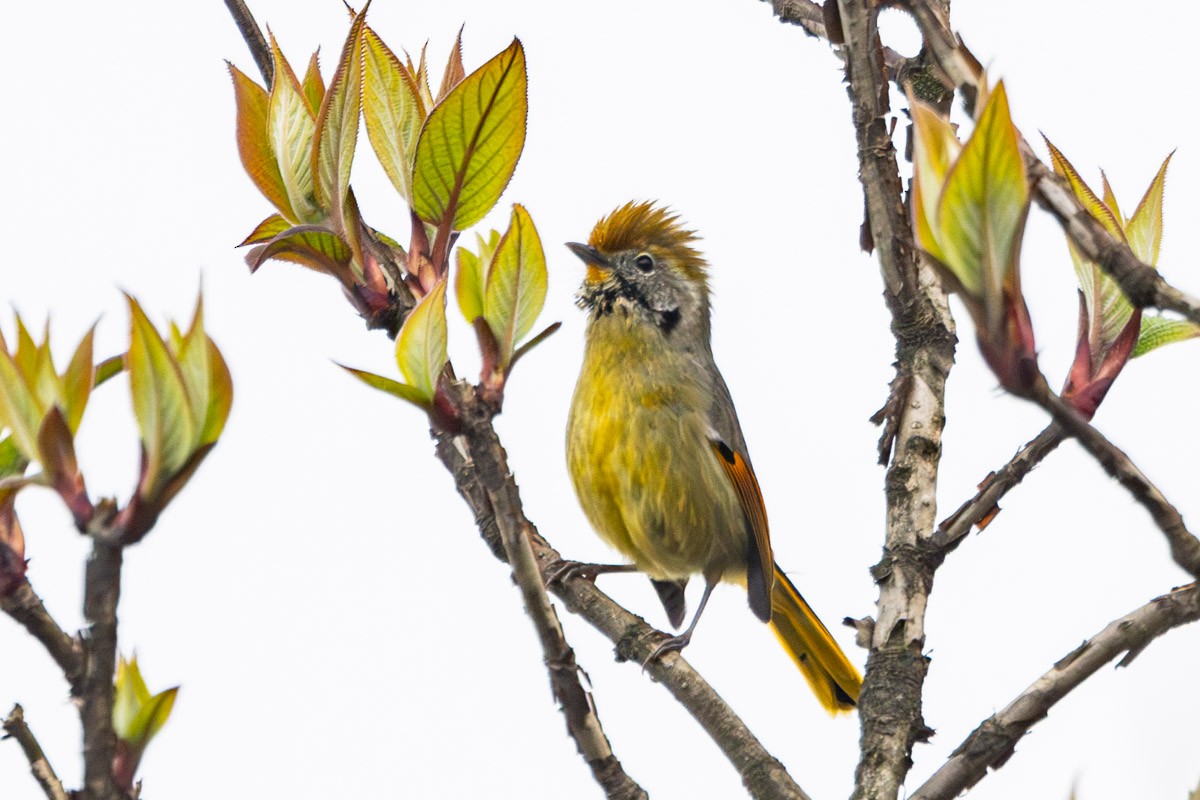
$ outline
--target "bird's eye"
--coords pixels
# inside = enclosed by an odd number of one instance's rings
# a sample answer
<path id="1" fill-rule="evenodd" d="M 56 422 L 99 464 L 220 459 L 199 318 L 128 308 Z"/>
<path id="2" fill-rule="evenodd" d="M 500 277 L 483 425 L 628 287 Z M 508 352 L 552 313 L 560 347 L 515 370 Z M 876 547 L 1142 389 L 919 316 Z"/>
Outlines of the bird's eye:
<path id="1" fill-rule="evenodd" d="M 654 259 L 649 255 L 644 253 L 637 256 L 635 260 L 635 264 L 640 271 L 648 273 L 654 269 Z"/>

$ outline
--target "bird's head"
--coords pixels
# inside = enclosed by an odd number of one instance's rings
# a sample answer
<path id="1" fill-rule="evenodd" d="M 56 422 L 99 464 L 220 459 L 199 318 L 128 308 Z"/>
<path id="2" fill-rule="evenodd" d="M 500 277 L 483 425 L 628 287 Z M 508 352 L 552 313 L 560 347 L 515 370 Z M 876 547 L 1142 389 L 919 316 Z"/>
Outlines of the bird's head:
<path id="1" fill-rule="evenodd" d="M 685 228 L 673 212 L 649 202 L 630 202 L 616 209 L 597 223 L 586 244 L 572 242 L 566 245 L 587 265 L 587 273 L 577 297 L 577 303 L 594 317 L 621 311 L 636 320 L 653 323 L 669 336 L 679 327 L 707 331 L 709 306 L 706 262 L 692 245 L 697 238 L 694 232 Z"/>

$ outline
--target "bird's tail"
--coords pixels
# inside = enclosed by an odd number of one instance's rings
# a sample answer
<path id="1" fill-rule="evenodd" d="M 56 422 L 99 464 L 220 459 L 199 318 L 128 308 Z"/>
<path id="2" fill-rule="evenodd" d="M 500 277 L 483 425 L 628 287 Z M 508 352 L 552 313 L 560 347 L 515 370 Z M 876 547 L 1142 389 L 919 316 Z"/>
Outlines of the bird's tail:
<path id="1" fill-rule="evenodd" d="M 862 680 L 858 671 L 837 644 L 828 630 L 780 568 L 775 564 L 771 600 L 772 608 L 771 627 L 808 682 L 823 707 L 832 714 L 851 710 L 856 706 L 860 692 Z"/>

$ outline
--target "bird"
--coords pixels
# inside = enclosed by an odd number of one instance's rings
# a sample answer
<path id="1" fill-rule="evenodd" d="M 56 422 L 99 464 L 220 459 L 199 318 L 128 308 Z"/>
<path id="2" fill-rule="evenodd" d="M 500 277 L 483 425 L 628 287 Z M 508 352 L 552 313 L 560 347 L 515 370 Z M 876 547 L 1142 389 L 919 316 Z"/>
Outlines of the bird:
<path id="1" fill-rule="evenodd" d="M 764 502 L 731 396 L 712 354 L 708 264 L 695 245 L 699 237 L 670 209 L 652 202 L 628 202 L 597 222 L 586 243 L 570 242 L 566 246 L 586 264 L 586 274 L 575 301 L 587 314 L 584 355 L 569 414 L 566 438 L 568 470 L 583 511 L 599 536 L 633 563 L 618 565 L 578 565 L 590 577 L 605 572 L 640 571 L 649 577 L 676 631 L 687 613 L 684 591 L 691 576 L 702 575 L 706 587 L 689 627 L 660 645 L 647 661 L 688 645 L 715 585 L 723 581 L 745 586 L 751 612 L 772 628 L 826 710 L 833 714 L 855 708 L 861 688 L 861 675 L 773 557 Z"/>

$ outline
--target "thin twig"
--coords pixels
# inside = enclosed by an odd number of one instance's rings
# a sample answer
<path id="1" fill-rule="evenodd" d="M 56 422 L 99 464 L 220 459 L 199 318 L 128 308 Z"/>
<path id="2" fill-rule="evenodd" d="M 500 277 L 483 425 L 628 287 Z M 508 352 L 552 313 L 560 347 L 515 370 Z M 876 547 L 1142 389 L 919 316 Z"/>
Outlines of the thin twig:
<path id="1" fill-rule="evenodd" d="M 887 408 L 890 458 L 886 479 L 887 527 L 883 560 L 872 570 L 879 587 L 877 622 L 873 626 L 863 689 L 858 708 L 862 725 L 861 754 L 855 777 L 854 800 L 895 800 L 909 768 L 913 745 L 930 735 L 921 715 L 921 694 L 926 671 L 924 619 L 926 603 L 940 557 L 927 543 L 936 521 L 936 487 L 944 413 L 944 385 L 954 358 L 954 326 L 940 281 L 916 258 L 889 126 L 888 72 L 877 28 L 878 6 L 867 0 L 838 0 L 837 9 L 859 158 L 859 176 L 863 187 L 867 216 L 861 239 L 866 250 L 876 248 L 896 342 L 897 371 Z"/>
<path id="2" fill-rule="evenodd" d="M 68 800 L 68 796 L 50 763 L 33 733 L 25 722 L 22 707 L 17 703 L 1 725 L 7 737 L 12 738 L 18 742 L 30 766 L 31 772 L 49 800 Z"/>
<path id="3" fill-rule="evenodd" d="M 1075 439 L 1096 459 L 1109 475 L 1123 485 L 1130 493 L 1149 513 L 1168 541 L 1172 557 L 1177 564 L 1194 577 L 1200 579 L 1200 541 L 1187 528 L 1179 511 L 1144 474 L 1121 449 L 1116 446 L 1050 389 L 1044 378 L 1040 379 L 1032 399 L 1049 412 L 1056 423 Z"/>
<path id="4" fill-rule="evenodd" d="M 1200 325 L 1200 301 L 1168 284 L 1153 267 L 1140 261 L 1125 242 L 1114 239 L 1097 219 L 1088 212 L 1061 179 L 1039 159 L 1024 137 L 1019 137 L 1019 145 L 1038 204 L 1053 215 L 1082 255 L 1095 263 L 1118 283 L 1129 300 L 1137 307 L 1154 307 L 1177 312 Z M 942 70 L 956 86 L 964 88 L 969 111 L 973 105 L 983 73 L 978 61 L 961 44 L 949 27 L 945 15 L 928 0 L 908 0 L 907 4 L 921 30 L 926 45 Z"/>
<path id="5" fill-rule="evenodd" d="M 1023 478 L 1063 441 L 1066 435 L 1057 424 L 1052 423 L 1018 451 L 1008 463 L 988 476 L 980 485 L 978 493 L 940 523 L 931 540 L 936 547 L 948 550 L 953 549 L 971 529 L 987 520 L 998 510 L 997 502 L 1024 479 Z"/>
<path id="6" fill-rule="evenodd" d="M 273 62 L 268 44 L 252 14 L 243 0 L 224 0 L 232 16 L 265 81 L 265 85 L 269 88 L 273 85 Z"/>
<path id="7" fill-rule="evenodd" d="M 949 760 L 924 784 L 909 796 L 909 800 L 950 800 L 970 788 L 986 775 L 988 768 L 998 769 L 1013 755 L 1016 745 L 1032 726 L 1047 716 L 1052 706 L 1102 667 L 1122 653 L 1127 654 L 1116 666 L 1125 667 L 1157 637 L 1171 629 L 1200 619 L 1200 588 L 1194 583 L 1157 598 L 1146 605 L 1113 622 L 1062 659 L 1000 711 L 982 723 L 954 752 Z"/>
<path id="8" fill-rule="evenodd" d="M 508 469 L 506 456 L 491 424 L 491 415 L 467 383 L 452 384 L 451 393 L 463 419 L 463 432 L 458 436 L 442 433 L 436 435 L 438 456 L 453 476 L 458 490 L 475 514 L 477 526 L 496 558 L 508 559 L 502 529 L 511 523 L 504 520 L 511 516 L 522 531 L 544 578 L 556 572 L 564 563 L 557 551 L 542 537 L 522 513 L 517 487 Z M 663 684 L 705 729 L 737 769 L 752 797 L 773 800 L 806 800 L 807 795 L 798 787 L 779 761 L 770 755 L 716 692 L 676 653 L 650 661 L 645 670 L 655 680 Z M 618 658 L 642 664 L 667 636 L 617 604 L 585 578 L 571 578 L 550 587 L 569 611 L 581 616 L 615 642 Z M 589 762 L 598 781 L 613 795 L 608 776 L 621 765 L 610 752 L 600 763 Z M 552 676 L 576 676 L 573 654 L 553 667 Z M 584 753 L 585 742 L 599 743 L 603 736 L 597 720 L 592 731 L 599 736 L 576 739 Z M 579 706 L 568 707 L 561 697 L 570 727 L 571 715 L 583 711 Z M 633 781 L 621 771 L 621 783 Z M 595 714 L 589 700 L 588 713 Z"/>
<path id="9" fill-rule="evenodd" d="M 465 412 L 463 436 L 438 435 L 438 454 L 454 475 L 460 492 L 475 512 L 477 519 L 486 518 L 495 529 L 496 540 L 489 542 L 495 554 L 513 567 L 513 576 L 523 594 L 525 606 L 540 639 L 554 697 L 559 702 L 571 737 L 608 797 L 632 800 L 648 797 L 645 791 L 627 774 L 613 752 L 596 713 L 590 694 L 582 686 L 579 667 L 549 598 L 530 541 L 535 532 L 523 512 L 517 486 L 507 468 L 506 458 L 492 427 L 490 414 L 475 402 L 477 398 L 466 384 L 457 384 L 456 407 Z"/>
<path id="10" fill-rule="evenodd" d="M 7 595 L 0 597 L 0 607 L 43 645 L 59 667 L 72 688 L 73 694 L 77 694 L 84 673 L 85 657 L 83 646 L 79 639 L 68 634 L 57 624 L 27 580 L 23 580 Z"/>
<path id="11" fill-rule="evenodd" d="M 781 22 L 798 26 L 811 36 L 828 41 L 829 37 L 826 27 L 824 13 L 820 5 L 809 0 L 767 0 L 771 5 L 774 13 Z"/>
<path id="12" fill-rule="evenodd" d="M 119 794 L 113 779 L 112 769 L 116 746 L 116 738 L 113 727 L 114 675 L 117 647 L 117 624 L 116 611 L 119 598 L 123 551 L 121 546 L 100 535 L 93 534 L 93 548 L 85 568 L 84 614 L 89 624 L 85 641 L 87 659 L 82 688 L 80 715 L 83 729 L 84 779 L 86 797 L 90 800 L 117 800 Z"/>

